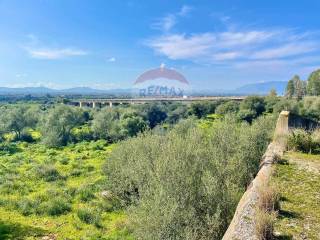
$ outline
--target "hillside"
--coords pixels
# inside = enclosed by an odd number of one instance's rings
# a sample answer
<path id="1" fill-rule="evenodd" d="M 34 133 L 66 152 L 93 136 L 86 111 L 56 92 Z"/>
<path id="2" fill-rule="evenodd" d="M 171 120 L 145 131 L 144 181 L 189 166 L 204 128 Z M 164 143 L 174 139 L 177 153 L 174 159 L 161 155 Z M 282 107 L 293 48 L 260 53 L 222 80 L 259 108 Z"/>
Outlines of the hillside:
<path id="1" fill-rule="evenodd" d="M 102 90 L 104 89 L 96 89 L 88 87 L 78 87 L 63 89 L 54 89 L 43 87 L 34 87 L 16 88 L 0 87 L 0 95 L 28 94 L 35 95 L 43 95 L 47 94 L 54 95 L 111 95 L 125 95 L 138 94 L 138 90 L 134 88 L 112 89 Z M 281 81 L 272 81 L 274 82 L 255 83 L 242 86 L 233 90 L 201 90 L 193 89 L 186 91 L 186 95 L 212 95 L 216 96 L 233 95 L 251 95 L 255 94 L 260 95 L 267 95 L 271 89 L 275 89 L 279 95 L 283 95 L 287 84 L 287 82 Z"/>

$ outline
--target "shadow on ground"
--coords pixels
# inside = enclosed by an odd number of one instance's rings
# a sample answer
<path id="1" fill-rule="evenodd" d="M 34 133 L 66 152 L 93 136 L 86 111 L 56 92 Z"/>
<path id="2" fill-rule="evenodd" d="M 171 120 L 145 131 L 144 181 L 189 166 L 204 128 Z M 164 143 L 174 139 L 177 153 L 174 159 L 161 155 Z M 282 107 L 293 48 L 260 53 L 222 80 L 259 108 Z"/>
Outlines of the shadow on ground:
<path id="1" fill-rule="evenodd" d="M 278 213 L 278 218 L 282 219 L 285 218 L 291 219 L 296 218 L 301 218 L 300 214 L 295 212 L 283 210 L 279 210 Z"/>
<path id="2" fill-rule="evenodd" d="M 0 240 L 20 240 L 25 239 L 28 237 L 33 237 L 31 236 L 38 237 L 43 236 L 45 233 L 44 229 L 24 225 L 13 223 L 8 222 L 4 222 L 0 220 Z"/>
<path id="3" fill-rule="evenodd" d="M 288 235 L 281 235 L 279 236 L 274 236 L 273 239 L 276 240 L 293 240 L 293 237 Z"/>

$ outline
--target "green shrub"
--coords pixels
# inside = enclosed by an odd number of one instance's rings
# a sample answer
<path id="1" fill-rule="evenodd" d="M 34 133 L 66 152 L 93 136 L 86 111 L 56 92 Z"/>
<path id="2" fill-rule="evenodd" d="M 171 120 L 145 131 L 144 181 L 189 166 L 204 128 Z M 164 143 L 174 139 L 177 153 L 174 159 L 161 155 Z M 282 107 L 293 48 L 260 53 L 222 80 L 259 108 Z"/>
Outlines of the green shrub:
<path id="1" fill-rule="evenodd" d="M 0 152 L 1 156 L 3 154 L 11 154 L 9 155 L 16 153 L 20 151 L 20 150 L 16 144 L 17 143 L 7 143 L 5 142 L 0 144 Z"/>
<path id="2" fill-rule="evenodd" d="M 71 211 L 71 206 L 70 202 L 66 199 L 61 197 L 53 197 L 55 198 L 51 199 L 43 204 L 42 207 L 43 212 L 51 216 L 58 216 L 66 213 Z"/>
<path id="3" fill-rule="evenodd" d="M 97 227 L 101 227 L 101 217 L 97 210 L 92 208 L 85 207 L 83 208 L 78 209 L 77 214 L 78 218 L 83 222 L 87 224 L 92 224 L 96 226 Z"/>
<path id="4" fill-rule="evenodd" d="M 288 147 L 290 150 L 299 151 L 303 152 L 308 153 L 312 151 L 312 147 L 313 143 L 312 142 L 312 138 L 310 133 L 302 129 L 296 129 L 292 131 L 292 132 L 288 137 Z"/>
<path id="5" fill-rule="evenodd" d="M 58 161 L 63 165 L 68 165 L 69 161 L 70 161 L 69 158 L 65 157 L 62 158 Z"/>
<path id="6" fill-rule="evenodd" d="M 310 132 L 303 129 L 294 129 L 288 137 L 288 148 L 289 150 L 300 151 L 306 153 L 313 153 L 315 154 L 320 153 L 320 129 L 315 129 L 314 131 Z"/>
<path id="7" fill-rule="evenodd" d="M 28 131 L 24 131 L 21 133 L 20 140 L 26 142 L 31 143 L 35 141 L 32 136 L 30 132 Z"/>
<path id="8" fill-rule="evenodd" d="M 220 115 L 224 115 L 230 113 L 237 113 L 239 110 L 239 103 L 235 101 L 228 101 L 226 102 L 221 104 L 216 108 L 215 113 Z"/>
<path id="9" fill-rule="evenodd" d="M 45 145 L 49 147 L 59 147 L 65 145 L 72 140 L 72 129 L 78 126 L 83 124 L 85 120 L 82 110 L 69 106 L 63 105 L 59 105 L 54 108 L 50 109 L 43 119 L 41 124 L 42 140 Z"/>
<path id="10" fill-rule="evenodd" d="M 37 172 L 38 176 L 48 182 L 50 182 L 58 180 L 63 178 L 59 172 L 54 165 L 42 165 L 38 167 Z"/>
<path id="11" fill-rule="evenodd" d="M 95 198 L 94 187 L 95 186 L 89 185 L 85 185 L 87 186 L 82 186 L 78 191 L 79 197 L 81 201 L 86 202 L 91 200 Z"/>
<path id="12" fill-rule="evenodd" d="M 320 129 L 316 129 L 316 130 L 312 132 L 311 136 L 312 142 L 312 152 L 315 153 L 319 154 L 320 152 Z"/>
<path id="13" fill-rule="evenodd" d="M 78 168 L 73 169 L 70 173 L 70 176 L 77 177 L 81 176 L 83 174 L 83 170 Z"/>
<path id="14" fill-rule="evenodd" d="M 87 125 L 85 125 L 75 128 L 73 128 L 71 132 L 71 135 L 73 142 L 88 141 L 93 140 L 93 132 L 91 128 Z"/>
<path id="15" fill-rule="evenodd" d="M 121 200 L 124 205 L 131 205 L 128 212 L 134 235 L 138 239 L 221 239 L 233 216 L 237 204 L 248 183 L 258 170 L 261 158 L 271 138 L 275 120 L 270 116 L 259 119 L 252 124 L 238 122 L 231 117 L 215 121 L 211 127 L 211 131 L 199 129 L 193 120 L 183 121 L 166 134 L 146 133 L 138 137 L 119 143 L 112 152 L 105 166 L 105 171 L 109 178 L 110 188 Z"/>
<path id="16" fill-rule="evenodd" d="M 20 200 L 16 203 L 16 208 L 22 215 L 27 216 L 32 214 L 35 213 L 36 209 L 38 205 L 38 202 L 34 200 L 32 200 L 28 198 L 24 198 Z"/>

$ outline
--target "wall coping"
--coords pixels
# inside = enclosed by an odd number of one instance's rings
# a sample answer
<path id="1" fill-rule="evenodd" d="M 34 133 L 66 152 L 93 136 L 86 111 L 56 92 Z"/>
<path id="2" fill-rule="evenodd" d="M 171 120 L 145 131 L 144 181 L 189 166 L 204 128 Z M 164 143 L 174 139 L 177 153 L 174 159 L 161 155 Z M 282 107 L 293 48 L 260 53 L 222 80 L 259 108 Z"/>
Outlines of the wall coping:
<path id="1" fill-rule="evenodd" d="M 251 183 L 247 190 L 243 195 L 239 202 L 237 207 L 233 218 L 229 226 L 222 239 L 223 240 L 260 240 L 256 234 L 256 224 L 255 222 L 256 208 L 259 198 L 260 189 L 268 183 L 272 174 L 272 166 L 278 158 L 280 156 L 282 156 L 286 149 L 285 135 L 288 134 L 289 128 L 289 121 L 290 111 L 282 111 L 279 116 L 277 122 L 274 135 L 274 139 L 269 145 L 265 153 L 262 158 L 259 171 L 255 178 Z"/>

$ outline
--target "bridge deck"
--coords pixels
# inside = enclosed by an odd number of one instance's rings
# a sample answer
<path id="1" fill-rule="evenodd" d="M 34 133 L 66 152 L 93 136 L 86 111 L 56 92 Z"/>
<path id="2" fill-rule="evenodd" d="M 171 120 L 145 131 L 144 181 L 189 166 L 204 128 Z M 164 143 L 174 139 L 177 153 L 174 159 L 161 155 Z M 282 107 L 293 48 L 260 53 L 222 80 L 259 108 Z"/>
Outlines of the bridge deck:
<path id="1" fill-rule="evenodd" d="M 98 99 L 81 99 L 71 101 L 73 102 L 98 102 L 96 103 L 103 102 L 142 102 L 163 101 L 200 101 L 221 100 L 242 100 L 246 97 L 244 96 L 212 96 L 208 97 L 189 97 L 185 98 L 181 97 L 156 97 L 148 98 L 150 97 L 142 98 L 108 98 L 102 99 L 104 98 Z"/>

